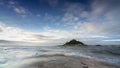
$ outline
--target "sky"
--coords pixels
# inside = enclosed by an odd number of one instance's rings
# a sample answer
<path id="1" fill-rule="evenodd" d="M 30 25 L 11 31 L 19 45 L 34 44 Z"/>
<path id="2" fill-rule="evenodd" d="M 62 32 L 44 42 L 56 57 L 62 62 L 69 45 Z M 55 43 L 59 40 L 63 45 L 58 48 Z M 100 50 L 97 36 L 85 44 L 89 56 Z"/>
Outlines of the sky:
<path id="1" fill-rule="evenodd" d="M 120 0 L 0 0 L 0 46 L 3 45 L 59 45 L 64 43 L 72 39 L 76 39 L 86 44 L 102 44 L 106 45 L 115 44 L 120 44 Z"/>

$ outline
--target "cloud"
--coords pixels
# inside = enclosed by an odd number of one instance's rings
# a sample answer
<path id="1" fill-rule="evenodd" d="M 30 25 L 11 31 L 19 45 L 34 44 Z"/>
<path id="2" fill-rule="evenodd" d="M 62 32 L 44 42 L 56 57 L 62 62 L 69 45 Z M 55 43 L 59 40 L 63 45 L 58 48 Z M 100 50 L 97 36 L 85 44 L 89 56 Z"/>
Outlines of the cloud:
<path id="1" fill-rule="evenodd" d="M 70 13 L 66 13 L 62 19 L 62 22 L 65 22 L 65 24 L 73 25 L 74 24 L 77 22 L 78 22 L 79 18 Z"/>
<path id="2" fill-rule="evenodd" d="M 119 11 L 120 13 L 119 5 L 120 7 L 120 0 L 91 0 L 93 1 L 89 3 L 91 4 L 85 4 L 73 2 L 63 2 L 66 4 L 63 4 L 64 8 L 62 8 L 63 13 L 64 12 L 60 22 L 63 22 L 59 24 L 57 24 L 61 26 L 61 24 L 67 26 L 64 28 L 70 27 L 72 28 L 68 30 L 62 29 L 52 29 L 51 27 L 47 26 L 44 27 L 44 31 L 39 33 L 28 32 L 18 28 L 13 27 L 9 27 L 5 25 L 0 26 L 0 36 L 1 40 L 14 41 L 38 43 L 47 43 L 49 42 L 54 43 L 57 42 L 58 44 L 61 39 L 63 42 L 70 39 L 75 38 L 76 38 L 79 40 L 95 43 L 99 42 L 100 43 L 104 41 L 112 40 L 114 39 L 114 41 L 120 38 L 116 38 L 120 35 L 120 30 L 119 25 L 120 25 L 119 21 L 120 16 Z M 12 2 L 9 2 L 9 7 L 11 8 L 17 13 L 23 16 L 24 16 L 28 13 L 27 9 L 24 8 L 14 1 L 10 1 Z M 54 22 L 58 20 L 57 18 L 58 18 L 57 16 L 53 16 L 53 15 L 46 12 L 45 15 L 44 19 L 50 22 Z M 54 7 L 57 6 L 58 2 L 58 0 L 47 0 L 50 6 Z M 39 14 L 35 16 L 41 17 L 41 15 Z M 62 16 L 61 14 L 59 18 Z M 115 37 L 115 38 L 111 38 L 111 37 Z M 58 40 L 60 40 L 59 41 L 55 41 Z"/>
<path id="3" fill-rule="evenodd" d="M 52 7 L 56 7 L 58 3 L 59 0 L 48 0 L 49 5 Z"/>
<path id="4" fill-rule="evenodd" d="M 3 31 L 1 27 L 0 25 L 0 32 L 4 32 Z"/>
<path id="5" fill-rule="evenodd" d="M 92 3 L 92 8 L 93 8 L 91 13 L 89 17 L 89 21 L 93 22 L 94 23 L 100 23 L 99 26 L 100 29 L 101 27 L 102 32 L 107 32 L 109 34 L 120 34 L 120 30 L 118 25 L 120 25 L 119 21 L 120 21 L 118 18 L 120 17 L 119 13 L 120 11 L 119 7 L 120 5 L 120 1 L 118 0 L 109 0 L 109 3 L 108 0 L 103 0 L 99 1 L 95 0 L 93 4 Z M 93 17 L 90 17 L 91 16 Z"/>
<path id="6" fill-rule="evenodd" d="M 15 12 L 19 13 L 20 14 L 25 14 L 26 12 L 24 8 L 20 7 L 13 7 Z"/>
<path id="7" fill-rule="evenodd" d="M 120 30 L 118 25 L 120 25 L 119 21 L 120 21 L 118 18 L 120 17 L 119 13 L 120 11 L 119 7 L 120 5 L 120 1 L 118 0 L 109 0 L 109 3 L 108 0 L 93 0 L 93 2 L 89 2 L 92 4 L 89 5 L 89 9 L 92 9 L 90 10 L 85 10 L 87 9 L 84 4 L 78 3 L 67 3 L 67 6 L 65 3 L 66 8 L 65 12 L 66 10 L 66 12 L 62 18 L 61 21 L 66 25 L 68 25 L 72 27 L 76 30 L 80 32 L 79 33 L 91 35 L 118 35 L 120 34 Z"/>
<path id="8" fill-rule="evenodd" d="M 120 35 L 120 31 L 119 27 L 120 23 L 119 22 L 120 20 L 117 18 L 120 18 L 119 11 L 120 13 L 119 5 L 120 7 L 120 1 L 118 0 L 114 1 L 116 0 L 93 0 L 89 6 L 89 8 L 90 10 L 86 10 L 88 9 L 88 7 L 86 7 L 86 5 L 79 3 L 65 3 L 65 7 L 63 11 L 65 12 L 62 18 L 61 17 L 61 22 L 64 22 L 61 24 L 65 24 L 67 29 L 67 26 L 71 27 L 73 29 L 69 30 L 65 30 L 51 29 L 46 32 L 46 34 L 54 35 L 57 36 L 57 35 L 61 38 L 79 38 L 79 40 L 87 41 L 90 42 L 91 40 L 93 44 L 93 42 L 102 43 L 100 42 L 104 43 L 103 40 L 110 40 L 114 39 L 110 37 L 120 36 L 118 35 Z M 116 39 L 118 38 L 113 38 Z"/>
<path id="9" fill-rule="evenodd" d="M 23 42 L 19 41 L 15 41 L 5 40 L 0 40 L 0 46 L 11 46 L 9 45 L 13 46 L 18 45 L 16 46 L 21 45 L 34 45 L 31 43 Z"/>
<path id="10" fill-rule="evenodd" d="M 23 17 L 27 16 L 30 12 L 25 8 L 21 6 L 20 6 L 18 2 L 13 0 L 9 0 L 11 1 L 8 1 L 8 5 L 7 6 L 12 9 L 13 9 L 13 11 L 19 14 Z"/>
<path id="11" fill-rule="evenodd" d="M 102 45 L 107 44 L 107 45 L 110 44 L 120 44 L 120 42 L 118 42 L 118 40 L 120 37 L 119 35 L 111 35 L 99 34 L 96 32 L 98 34 L 93 34 L 89 33 L 91 34 L 87 33 L 87 30 L 86 32 L 75 30 L 67 31 L 69 30 L 63 30 L 53 29 L 49 29 L 41 33 L 42 34 L 46 36 L 51 35 L 49 36 L 54 36 L 55 38 L 48 42 L 60 44 L 66 43 L 65 42 L 70 40 L 74 38 L 85 43 L 86 44 L 104 44 Z"/>
<path id="12" fill-rule="evenodd" d="M 0 32 L 2 32 L 2 29 L 0 29 Z"/>
<path id="13" fill-rule="evenodd" d="M 86 32 L 75 30 L 67 31 L 69 30 L 65 30 L 51 29 L 47 29 L 46 31 L 42 32 L 43 33 L 41 34 L 54 36 L 59 39 L 62 38 L 72 38 L 70 39 L 75 38 L 109 38 L 107 36 L 95 34 L 90 34 Z"/>
<path id="14" fill-rule="evenodd" d="M 0 30 L 1 28 L 0 37 L 0 43 L 1 41 L 3 45 L 3 42 L 5 44 L 9 44 L 10 42 L 11 45 L 14 44 L 12 45 L 16 44 L 17 46 L 17 42 L 19 45 L 20 43 L 23 44 L 36 44 L 49 43 L 50 39 L 51 40 L 57 39 L 53 36 L 47 35 L 49 36 L 47 36 L 40 33 L 36 33 L 30 32 L 25 31 L 19 28 L 6 26 L 6 25 L 2 23 L 4 22 L 0 22 Z"/>
<path id="15" fill-rule="evenodd" d="M 116 41 L 120 42 L 120 39 L 112 39 L 108 40 L 102 40 L 105 41 Z"/>
<path id="16" fill-rule="evenodd" d="M 72 24 L 70 23 L 75 23 L 79 21 L 80 20 L 80 16 L 79 16 L 82 11 L 83 13 L 84 8 L 85 9 L 83 5 L 79 3 L 65 3 L 64 7 L 65 5 L 65 7 L 63 11 L 65 11 L 65 13 L 62 18 L 62 22 L 70 24 L 68 23 Z"/>
<path id="17" fill-rule="evenodd" d="M 41 14 L 38 14 L 35 16 L 40 17 L 41 17 Z"/>
<path id="18" fill-rule="evenodd" d="M 3 0 L 0 0 L 0 5 L 3 5 L 3 3 L 4 5 Z"/>

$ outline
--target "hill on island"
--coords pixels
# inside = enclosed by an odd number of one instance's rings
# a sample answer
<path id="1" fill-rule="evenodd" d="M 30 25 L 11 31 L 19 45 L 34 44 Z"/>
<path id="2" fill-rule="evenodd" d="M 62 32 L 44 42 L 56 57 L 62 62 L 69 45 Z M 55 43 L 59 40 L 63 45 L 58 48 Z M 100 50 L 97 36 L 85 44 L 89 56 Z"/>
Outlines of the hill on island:
<path id="1" fill-rule="evenodd" d="M 73 39 L 68 42 L 67 42 L 62 46 L 84 46 L 85 44 L 81 42 L 74 39 Z"/>

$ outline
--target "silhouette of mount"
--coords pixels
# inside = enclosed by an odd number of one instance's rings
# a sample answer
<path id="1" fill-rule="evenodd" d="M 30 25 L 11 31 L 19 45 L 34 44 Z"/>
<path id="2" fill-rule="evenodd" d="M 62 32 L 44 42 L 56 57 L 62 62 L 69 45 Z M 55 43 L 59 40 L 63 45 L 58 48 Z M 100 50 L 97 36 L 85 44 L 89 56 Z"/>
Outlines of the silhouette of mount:
<path id="1" fill-rule="evenodd" d="M 74 39 L 73 39 L 68 42 L 67 42 L 62 46 L 84 46 L 85 44 L 81 42 Z"/>

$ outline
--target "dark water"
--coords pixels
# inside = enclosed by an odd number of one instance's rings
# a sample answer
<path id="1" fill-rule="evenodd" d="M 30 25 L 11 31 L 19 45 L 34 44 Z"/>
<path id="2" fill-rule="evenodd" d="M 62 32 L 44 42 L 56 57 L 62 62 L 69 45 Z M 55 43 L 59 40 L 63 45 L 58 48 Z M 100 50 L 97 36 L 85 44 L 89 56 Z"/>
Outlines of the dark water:
<path id="1" fill-rule="evenodd" d="M 33 57 L 34 59 L 41 56 L 50 55 L 59 55 L 74 56 L 80 56 L 89 58 L 98 60 L 107 62 L 112 63 L 118 65 L 120 64 L 120 46 L 89 46 L 73 47 L 69 47 L 53 46 L 16 46 L 18 47 L 14 46 L 0 46 L 0 68 L 16 68 L 16 66 L 23 65 L 21 64 L 28 63 L 27 61 L 29 60 L 33 61 Z M 41 59 L 40 57 L 39 59 Z M 44 60 L 46 60 L 45 58 Z"/>

